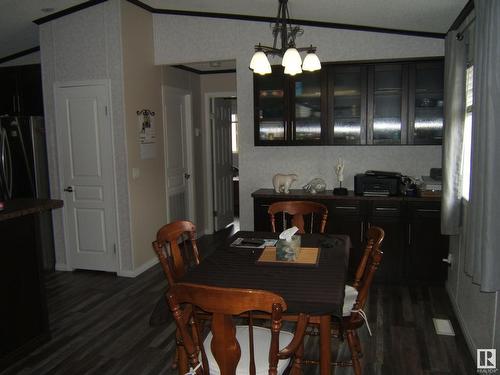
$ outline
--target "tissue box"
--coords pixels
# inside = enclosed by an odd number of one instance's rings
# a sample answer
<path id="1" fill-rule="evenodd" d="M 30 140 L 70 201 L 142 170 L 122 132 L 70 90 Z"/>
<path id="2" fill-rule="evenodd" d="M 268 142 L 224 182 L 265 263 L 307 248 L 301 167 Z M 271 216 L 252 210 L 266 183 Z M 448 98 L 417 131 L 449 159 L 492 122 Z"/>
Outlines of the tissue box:
<path id="1" fill-rule="evenodd" d="M 287 242 L 286 240 L 280 239 L 276 244 L 276 260 L 285 261 L 293 261 L 297 260 L 300 252 L 301 244 L 301 238 L 297 235 L 293 235 L 291 241 Z"/>

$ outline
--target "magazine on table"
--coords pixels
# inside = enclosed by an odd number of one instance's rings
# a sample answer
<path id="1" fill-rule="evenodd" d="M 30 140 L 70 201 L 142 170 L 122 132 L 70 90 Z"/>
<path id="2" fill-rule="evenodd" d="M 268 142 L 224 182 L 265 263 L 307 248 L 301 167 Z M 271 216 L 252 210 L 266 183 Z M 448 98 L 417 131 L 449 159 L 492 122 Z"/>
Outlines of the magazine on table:
<path id="1" fill-rule="evenodd" d="M 230 246 L 232 247 L 245 248 L 251 248 L 253 249 L 258 248 L 262 249 L 266 247 L 273 246 L 275 246 L 277 239 L 272 239 L 252 238 L 237 238 L 232 242 Z"/>

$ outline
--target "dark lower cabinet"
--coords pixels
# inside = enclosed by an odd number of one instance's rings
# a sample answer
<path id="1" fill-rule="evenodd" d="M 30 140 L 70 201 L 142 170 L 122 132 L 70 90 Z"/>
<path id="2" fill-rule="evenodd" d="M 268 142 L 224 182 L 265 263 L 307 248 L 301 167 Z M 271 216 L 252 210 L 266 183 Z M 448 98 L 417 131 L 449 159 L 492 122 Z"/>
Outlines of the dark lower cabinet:
<path id="1" fill-rule="evenodd" d="M 404 212 L 401 202 L 392 200 L 376 200 L 368 202 L 369 209 L 366 218 L 367 227 L 373 226 L 377 226 L 383 229 L 385 233 L 384 241 L 382 245 L 383 257 L 379 268 L 375 274 L 375 281 L 385 283 L 399 283 L 403 282 L 403 272 L 405 251 L 404 246 L 404 235 L 405 231 Z"/>
<path id="2" fill-rule="evenodd" d="M 386 232 L 382 248 L 384 255 L 380 266 L 375 278 L 375 282 L 393 284 L 422 283 L 443 284 L 447 276 L 447 265 L 442 260 L 448 252 L 448 237 L 440 234 L 440 200 L 435 198 L 375 197 L 357 197 L 351 193 L 345 197 L 334 196 L 331 191 L 314 195 L 298 190 L 293 190 L 289 195 L 277 194 L 271 189 L 260 189 L 252 194 L 254 201 L 254 230 L 259 231 L 270 231 L 271 227 L 267 211 L 272 202 L 288 200 L 312 200 L 325 204 L 329 211 L 326 233 L 349 234 L 352 244 L 349 262 L 349 278 L 353 277 L 363 251 L 363 237 L 370 226 L 379 226 Z M 278 228 L 282 227 L 278 221 Z"/>
<path id="3" fill-rule="evenodd" d="M 441 260 L 447 257 L 448 251 L 448 237 L 440 234 L 440 206 L 439 202 L 410 202 L 408 209 L 409 213 L 408 232 L 408 253 L 406 259 L 406 274 L 409 282 L 421 282 L 444 283 L 446 280 L 448 264 Z"/>
<path id="4" fill-rule="evenodd" d="M 354 200 L 345 200 L 325 201 L 329 211 L 326 232 L 331 233 L 342 233 L 349 234 L 352 246 L 349 259 L 349 274 L 351 279 L 352 279 L 362 255 L 362 246 L 364 227 L 362 206 L 359 201 Z"/>
<path id="5" fill-rule="evenodd" d="M 0 236 L 1 240 L 0 261 L 2 268 L 0 279 L 0 297 L 1 301 L 0 316 L 1 321 L 0 330 L 0 371 L 12 363 L 50 338 L 47 309 L 41 269 L 40 249 L 38 247 L 38 231 L 36 215 L 27 215 L 21 217 L 0 221 Z"/>

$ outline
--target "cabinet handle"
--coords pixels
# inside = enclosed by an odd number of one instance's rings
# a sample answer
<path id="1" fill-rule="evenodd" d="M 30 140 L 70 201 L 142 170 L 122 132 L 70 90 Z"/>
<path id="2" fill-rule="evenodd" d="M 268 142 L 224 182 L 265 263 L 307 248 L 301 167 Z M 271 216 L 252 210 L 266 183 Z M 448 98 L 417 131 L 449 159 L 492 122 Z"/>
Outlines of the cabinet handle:
<path id="1" fill-rule="evenodd" d="M 440 212 L 440 209 L 416 209 L 417 212 Z"/>
<path id="2" fill-rule="evenodd" d="M 396 211 L 400 210 L 398 208 L 390 207 L 376 207 L 375 210 L 378 211 Z"/>
<path id="3" fill-rule="evenodd" d="M 410 224 L 408 224 L 408 245 L 411 245 L 411 241 L 412 229 L 412 225 Z"/>
<path id="4" fill-rule="evenodd" d="M 261 204 L 261 207 L 270 207 L 270 204 Z"/>
<path id="5" fill-rule="evenodd" d="M 355 206 L 338 206 L 334 208 L 339 209 L 344 209 L 351 210 L 355 210 L 358 208 Z"/>
<path id="6" fill-rule="evenodd" d="M 364 223 L 363 221 L 359 224 L 361 224 L 360 227 L 360 239 L 361 243 L 363 243 L 363 239 L 364 227 Z"/>

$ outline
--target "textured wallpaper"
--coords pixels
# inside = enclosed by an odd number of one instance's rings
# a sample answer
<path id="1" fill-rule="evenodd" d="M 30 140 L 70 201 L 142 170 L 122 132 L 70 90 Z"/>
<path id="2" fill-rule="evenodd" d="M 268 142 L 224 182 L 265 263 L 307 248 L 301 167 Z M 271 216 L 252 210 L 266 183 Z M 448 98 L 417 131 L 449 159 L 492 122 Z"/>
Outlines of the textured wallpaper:
<path id="1" fill-rule="evenodd" d="M 297 173 L 300 177 L 294 187 L 300 187 L 314 177 L 323 177 L 331 189 L 334 182 L 333 165 L 339 156 L 345 159 L 345 185 L 351 189 L 353 185 L 353 175 L 369 169 L 392 170 L 415 176 L 427 174 L 430 168 L 441 166 L 441 146 L 393 146 L 389 147 L 371 146 L 342 147 L 338 146 L 276 147 L 255 147 L 253 137 L 253 77 L 248 65 L 253 53 L 253 46 L 258 43 L 273 44 L 268 23 L 248 22 L 156 14 L 154 18 L 155 44 L 155 64 L 173 64 L 224 59 L 237 59 L 237 82 L 238 112 L 240 124 L 240 221 L 242 229 L 253 229 L 253 204 L 250 194 L 258 188 L 271 187 L 272 176 L 276 173 Z M 305 27 L 304 35 L 296 39 L 299 46 L 313 44 L 318 47 L 317 53 L 322 61 L 345 61 L 440 56 L 444 54 L 444 40 L 375 33 L 309 27 Z"/>
<path id="2" fill-rule="evenodd" d="M 117 239 L 120 250 L 119 269 L 123 271 L 129 271 L 133 269 L 132 251 L 130 237 L 130 226 L 126 164 L 125 131 L 123 123 L 123 76 L 121 40 L 120 0 L 112 0 L 55 20 L 40 26 L 40 40 L 44 95 L 45 117 L 47 128 L 48 153 L 52 196 L 56 198 L 62 197 L 59 188 L 60 179 L 57 162 L 57 150 L 54 108 L 54 83 L 62 83 L 106 79 L 110 80 L 111 92 L 111 106 L 112 114 L 116 180 L 116 198 L 118 218 Z M 57 267 L 62 268 L 67 267 L 66 252 L 64 245 L 64 236 L 62 210 L 55 210 L 54 215 L 54 231 Z"/>

